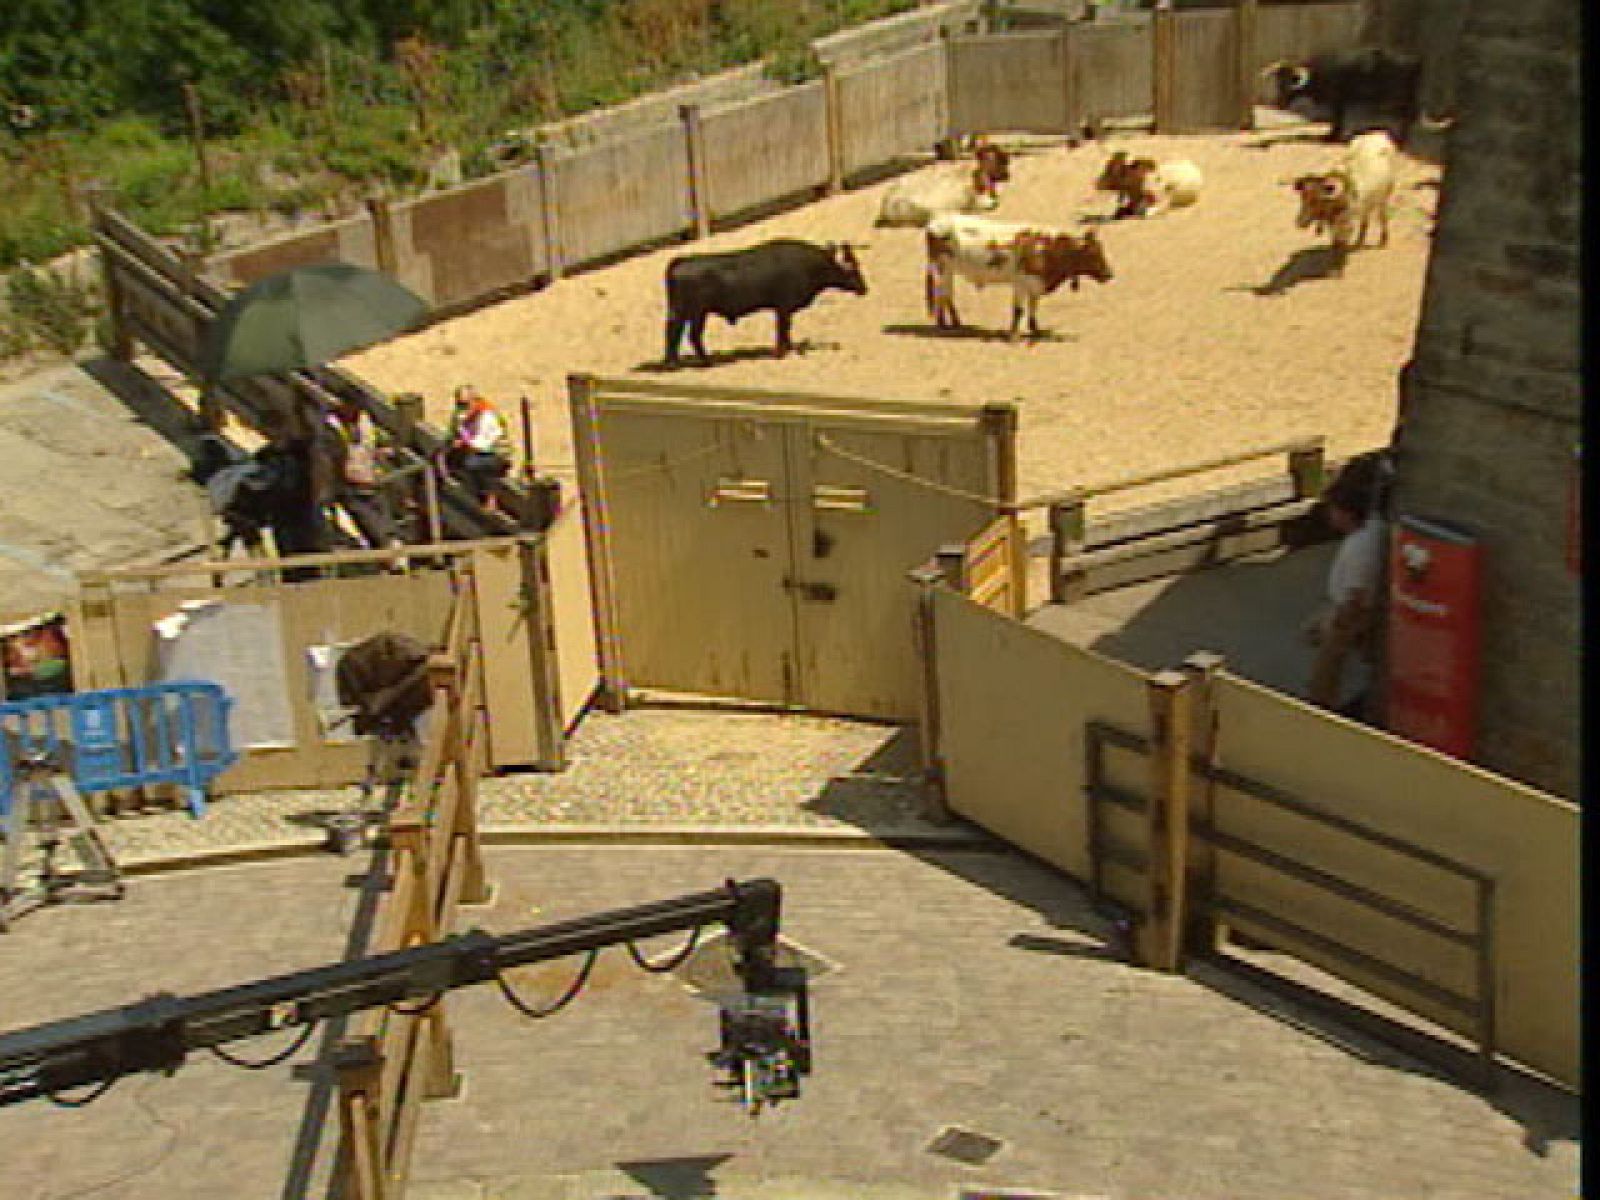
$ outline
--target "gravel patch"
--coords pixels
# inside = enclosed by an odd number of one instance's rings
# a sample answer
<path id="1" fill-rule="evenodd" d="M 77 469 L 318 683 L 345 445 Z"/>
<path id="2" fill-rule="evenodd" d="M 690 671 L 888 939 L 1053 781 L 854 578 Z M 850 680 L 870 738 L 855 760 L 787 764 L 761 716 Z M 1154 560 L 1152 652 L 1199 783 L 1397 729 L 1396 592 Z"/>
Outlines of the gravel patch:
<path id="1" fill-rule="evenodd" d="M 662 707 L 587 715 L 569 743 L 570 766 L 560 773 L 523 772 L 488 778 L 480 784 L 479 827 L 507 831 L 629 827 L 739 829 L 949 833 L 949 826 L 926 821 L 915 730 L 804 714 L 715 711 Z M 271 845 L 320 846 L 327 814 L 352 811 L 358 795 L 354 787 L 235 795 L 217 798 L 198 821 L 182 810 L 136 811 L 105 818 L 101 826 L 113 852 L 124 864 Z"/>

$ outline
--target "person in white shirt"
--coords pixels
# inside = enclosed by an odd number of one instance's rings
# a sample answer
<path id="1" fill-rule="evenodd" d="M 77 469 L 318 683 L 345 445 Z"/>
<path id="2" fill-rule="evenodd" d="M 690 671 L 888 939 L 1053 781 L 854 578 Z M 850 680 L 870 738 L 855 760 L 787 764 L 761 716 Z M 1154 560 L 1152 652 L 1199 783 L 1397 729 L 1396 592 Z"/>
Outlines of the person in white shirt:
<path id="1" fill-rule="evenodd" d="M 1307 638 L 1317 650 L 1307 696 L 1312 703 L 1355 717 L 1361 714 L 1370 682 L 1372 651 L 1382 609 L 1382 592 L 1388 545 L 1388 524 L 1375 509 L 1375 489 L 1356 478 L 1340 478 L 1324 496 L 1329 523 L 1343 536 L 1329 569 L 1327 602 L 1304 628 Z"/>
<path id="2" fill-rule="evenodd" d="M 510 464 L 510 434 L 505 420 L 492 404 L 468 383 L 456 388 L 455 405 L 449 427 L 443 465 L 448 472 L 462 477 L 480 505 L 493 508 L 492 486 L 508 473 Z"/>

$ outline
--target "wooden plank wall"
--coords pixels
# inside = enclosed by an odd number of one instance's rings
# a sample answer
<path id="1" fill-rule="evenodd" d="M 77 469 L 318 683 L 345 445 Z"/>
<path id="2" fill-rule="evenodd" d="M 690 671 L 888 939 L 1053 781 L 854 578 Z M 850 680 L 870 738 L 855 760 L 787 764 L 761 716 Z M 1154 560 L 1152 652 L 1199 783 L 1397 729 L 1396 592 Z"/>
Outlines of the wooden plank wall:
<path id="1" fill-rule="evenodd" d="M 320 225 L 311 230 L 290 233 L 242 248 L 213 255 L 207 261 L 207 269 L 219 279 L 240 286 L 282 270 L 328 262 L 341 262 L 372 268 L 379 266 L 372 217 L 365 212 L 355 216 Z"/>
<path id="2" fill-rule="evenodd" d="M 526 168 L 392 205 L 390 212 L 394 246 L 393 274 L 438 308 L 449 308 L 471 302 L 477 297 L 526 283 L 549 268 L 542 225 L 542 182 L 537 169 Z"/>
<path id="3" fill-rule="evenodd" d="M 938 587 L 933 594 L 940 752 L 947 805 L 953 811 L 1082 881 L 1090 878 L 1090 824 L 1085 725 L 1095 719 L 1142 732 L 1148 727 L 1148 675 L 985 608 L 954 591 Z M 1136 795 L 1149 794 L 1149 764 L 1141 755 L 1114 751 L 1107 753 L 1108 779 Z M 1106 835 L 1141 852 L 1147 840 L 1140 817 L 1103 805 Z M 1144 878 L 1121 867 L 1107 867 L 1104 880 L 1109 894 L 1132 908 L 1142 903 Z"/>
<path id="4" fill-rule="evenodd" d="M 949 42 L 949 134 L 954 135 L 998 131 L 1062 132 L 1068 128 L 1066 38 L 1057 30 L 953 38 Z"/>
<path id="5" fill-rule="evenodd" d="M 1073 125 L 1085 120 L 1139 116 L 1151 113 L 1153 104 L 1151 22 L 1146 18 L 1135 20 L 1074 25 L 1070 37 L 1070 69 L 1072 73 Z"/>
<path id="6" fill-rule="evenodd" d="M 929 4 L 912 11 L 885 18 L 854 29 L 844 30 L 814 41 L 812 47 L 820 62 L 847 70 L 882 57 L 896 56 L 912 48 L 937 45 L 942 37 L 975 32 L 982 16 L 983 0 L 956 0 L 950 3 Z"/>
<path id="7" fill-rule="evenodd" d="M 905 50 L 866 66 L 840 72 L 839 87 L 842 172 L 845 178 L 905 156 L 922 154 L 944 135 L 947 56 L 943 44 L 935 42 Z"/>
<path id="8" fill-rule="evenodd" d="M 591 699 L 599 682 L 598 655 L 594 599 L 581 511 L 575 502 L 561 512 L 545 535 L 549 553 L 550 584 L 563 729 L 570 729 Z"/>
<path id="9" fill-rule="evenodd" d="M 1339 718 L 1224 672 L 1218 678 L 1216 698 L 1218 754 L 1222 767 L 1281 787 L 1325 808 L 1488 873 L 1495 881 L 1494 953 L 1497 1041 L 1504 1053 L 1573 1087 L 1579 1081 L 1579 809 L 1575 805 L 1397 738 Z M 1219 788 L 1215 799 L 1218 825 L 1242 837 L 1296 839 L 1295 857 L 1380 889 L 1424 912 L 1459 921 L 1462 885 L 1436 870 L 1372 848 L 1317 824 L 1276 813 L 1248 797 Z M 1472 991 L 1463 952 L 1436 939 L 1420 939 L 1393 920 L 1276 875 L 1249 871 L 1218 856 L 1229 888 L 1251 897 L 1256 906 L 1332 932 L 1341 940 L 1388 958 L 1399 948 L 1413 957 L 1408 969 L 1456 990 Z M 1455 1012 L 1434 1008 L 1405 988 L 1318 953 L 1315 947 L 1295 946 L 1292 953 L 1470 1037 L 1471 1022 Z M 1278 944 L 1268 931 L 1249 930 Z"/>
<path id="10" fill-rule="evenodd" d="M 777 199 L 797 195 L 826 183 L 829 177 L 826 88 L 820 81 L 794 87 L 776 96 L 758 98 L 702 115 L 709 214 L 713 220 L 730 217 Z"/>
<path id="11" fill-rule="evenodd" d="M 551 161 L 553 204 L 559 215 L 559 256 L 564 265 L 583 263 L 687 231 L 690 223 L 685 202 L 689 187 L 687 150 L 683 127 L 676 119 L 674 125 L 642 131 L 571 156 L 555 156 Z"/>
<path id="12" fill-rule="evenodd" d="M 1323 4 L 1276 4 L 1260 6 L 1257 11 L 1257 35 L 1253 58 L 1253 70 L 1257 71 L 1279 60 L 1304 58 L 1317 53 L 1358 45 L 1363 21 L 1363 4 L 1327 3 Z"/>
<path id="13" fill-rule="evenodd" d="M 1169 123 L 1164 125 L 1161 132 L 1178 133 L 1237 128 L 1240 109 L 1237 101 L 1236 16 L 1232 9 L 1179 12 L 1171 14 L 1173 45 L 1172 109 Z"/>

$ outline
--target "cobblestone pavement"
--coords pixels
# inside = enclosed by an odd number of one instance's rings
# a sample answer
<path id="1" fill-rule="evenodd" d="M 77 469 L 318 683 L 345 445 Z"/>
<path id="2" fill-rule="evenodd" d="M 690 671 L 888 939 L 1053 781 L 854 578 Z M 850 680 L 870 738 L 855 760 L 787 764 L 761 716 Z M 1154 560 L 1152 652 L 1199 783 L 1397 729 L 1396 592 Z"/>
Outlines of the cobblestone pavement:
<path id="1" fill-rule="evenodd" d="M 619 716 L 597 712 L 587 715 L 571 740 L 569 769 L 559 773 L 522 772 L 483 781 L 479 819 L 486 830 L 578 825 L 633 826 L 779 826 L 829 830 L 940 830 L 922 819 L 914 732 L 887 726 L 795 714 L 662 708 L 640 708 Z M 272 845 L 317 846 L 323 839 L 320 814 L 350 809 L 355 788 L 332 791 L 299 791 L 220 797 L 198 822 L 179 810 L 108 817 L 104 825 L 114 854 L 127 863 L 233 848 Z"/>
<path id="2" fill-rule="evenodd" d="M 517 1017 L 492 987 L 463 990 L 448 1000 L 464 1094 L 426 1105 L 415 1155 L 413 1200 L 799 1200 L 953 1200 L 964 1186 L 975 1200 L 999 1189 L 1111 1200 L 1344 1200 L 1355 1197 L 1536 1200 L 1574 1194 L 1577 1168 L 1576 1114 L 1514 1080 L 1490 1101 L 1380 1046 L 1319 1035 L 1317 1018 L 1248 993 L 1125 966 L 1105 923 L 1070 882 L 1009 852 L 558 846 L 490 847 L 495 904 L 464 919 L 500 932 L 714 886 L 726 877 L 774 876 L 784 885 L 784 935 L 831 967 L 813 986 L 816 1069 L 801 1098 L 753 1121 L 715 1097 L 704 1053 L 716 1040 L 715 1009 L 676 980 L 640 973 L 619 949 L 605 952 L 578 1001 L 545 1023 Z M 359 919 L 361 893 L 345 885 L 352 861 L 315 857 L 134 880 L 124 901 L 30 913 L 0 940 L 0 1027 L 9 1028 L 133 999 L 155 988 L 186 992 L 340 958 Z M 325 1042 L 322 1034 L 285 1066 L 249 1073 L 198 1055 L 174 1077 L 127 1079 L 89 1108 L 67 1111 L 37 1101 L 7 1110 L 0 1124 L 0 1193 L 13 1200 L 320 1197 L 333 1131 L 305 1069 Z M 952 1125 L 995 1140 L 993 1157 L 972 1167 L 928 1151 L 931 1140 Z M 530 1000 L 546 1001 L 568 982 L 573 961 L 517 971 L 512 983 Z"/>

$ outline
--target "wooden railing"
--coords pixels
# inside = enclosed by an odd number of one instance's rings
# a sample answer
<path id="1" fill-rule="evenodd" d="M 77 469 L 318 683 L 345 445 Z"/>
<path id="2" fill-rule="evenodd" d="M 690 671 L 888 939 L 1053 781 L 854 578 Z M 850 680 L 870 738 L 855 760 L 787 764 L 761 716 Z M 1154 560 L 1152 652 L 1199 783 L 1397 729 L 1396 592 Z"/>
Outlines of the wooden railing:
<path id="1" fill-rule="evenodd" d="M 1050 596 L 1052 603 L 1068 603 L 1097 591 L 1262 551 L 1278 543 L 1285 525 L 1309 513 L 1321 492 L 1328 468 L 1323 437 L 1289 441 L 1088 487 L 1074 489 L 1029 501 L 1027 507 L 1048 507 L 1051 533 Z M 1202 495 L 1139 509 L 1090 525 L 1089 504 L 1096 498 L 1225 469 L 1281 455 L 1286 458 L 1285 472 L 1269 479 L 1206 492 Z"/>
<path id="2" fill-rule="evenodd" d="M 464 577 L 442 650 L 427 665 L 434 698 L 419 762 L 408 791 L 387 822 L 393 885 L 379 910 L 370 955 L 384 954 L 432 942 L 453 931 L 459 906 L 488 903 L 490 892 L 484 873 L 477 819 L 477 785 L 487 761 L 476 608 L 471 575 Z M 394 1200 L 404 1194 L 422 1100 L 455 1096 L 459 1089 L 444 994 L 403 1006 L 368 1011 L 357 1031 L 336 1049 L 341 1137 L 338 1165 L 340 1194 L 350 1200 Z"/>

